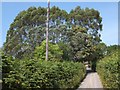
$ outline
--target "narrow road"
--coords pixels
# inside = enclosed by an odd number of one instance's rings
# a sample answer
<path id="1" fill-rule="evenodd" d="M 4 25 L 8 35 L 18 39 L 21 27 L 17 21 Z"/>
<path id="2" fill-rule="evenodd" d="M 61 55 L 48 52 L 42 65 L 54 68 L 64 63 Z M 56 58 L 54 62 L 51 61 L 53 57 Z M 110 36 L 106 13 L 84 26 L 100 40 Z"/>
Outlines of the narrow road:
<path id="1" fill-rule="evenodd" d="M 78 89 L 76 90 L 80 90 L 84 89 L 85 90 L 85 88 L 88 90 L 87 88 L 92 88 L 92 90 L 93 90 L 97 88 L 103 88 L 102 84 L 98 75 L 97 72 L 93 72 L 89 71 L 86 77 L 80 85 Z"/>

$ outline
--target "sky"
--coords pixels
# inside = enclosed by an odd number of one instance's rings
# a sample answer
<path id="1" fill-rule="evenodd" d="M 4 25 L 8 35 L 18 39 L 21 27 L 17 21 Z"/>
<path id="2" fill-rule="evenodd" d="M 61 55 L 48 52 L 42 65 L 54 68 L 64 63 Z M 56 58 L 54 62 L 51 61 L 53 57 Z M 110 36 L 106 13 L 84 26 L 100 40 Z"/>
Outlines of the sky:
<path id="1" fill-rule="evenodd" d="M 92 8 L 93 8 L 99 11 L 101 16 L 103 19 L 102 23 L 103 25 L 103 31 L 99 33 L 101 33 L 101 38 L 103 42 L 107 45 L 111 45 L 118 44 L 118 3 L 116 2 L 51 2 L 51 7 L 55 5 L 56 6 L 57 6 L 61 9 L 63 9 L 67 11 L 68 12 L 70 12 L 70 10 L 75 8 L 76 6 L 80 6 L 82 8 L 87 8 L 85 7 Z M 40 6 L 43 7 L 47 7 L 47 3 L 45 2 L 2 2 L 2 7 L 0 2 L 0 8 L 1 6 L 0 11 L 2 8 L 2 16 L 0 14 L 0 17 L 2 17 L 2 24 L 1 23 L 0 21 L 1 28 L 0 29 L 0 35 L 2 32 L 2 39 L 0 38 L 1 42 L 0 40 L 0 47 L 2 46 L 6 39 L 7 30 L 9 29 L 10 25 L 14 20 L 14 19 L 18 14 L 19 12 L 27 9 L 31 6 L 35 6 L 36 7 Z"/>
<path id="2" fill-rule="evenodd" d="M 120 32 L 120 21 L 119 23 L 120 19 L 120 1 L 118 4 L 118 43 L 120 46 L 120 34 L 119 36 Z"/>
<path id="3" fill-rule="evenodd" d="M 119 2 L 119 0 L 49 0 L 52 2 L 69 2 L 67 1 L 72 2 Z M 0 0 L 3 2 L 47 2 L 47 0 Z"/>

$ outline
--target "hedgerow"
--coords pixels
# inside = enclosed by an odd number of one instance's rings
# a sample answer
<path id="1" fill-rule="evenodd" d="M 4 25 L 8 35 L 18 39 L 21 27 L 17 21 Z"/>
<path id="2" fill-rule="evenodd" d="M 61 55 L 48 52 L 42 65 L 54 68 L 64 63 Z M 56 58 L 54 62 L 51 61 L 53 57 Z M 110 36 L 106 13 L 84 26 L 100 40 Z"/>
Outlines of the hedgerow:
<path id="1" fill-rule="evenodd" d="M 58 88 L 62 89 L 73 88 L 77 85 L 79 84 L 79 83 L 83 78 L 85 74 L 85 68 L 83 64 L 76 62 L 55 62 L 51 61 L 33 60 L 12 60 L 4 59 L 3 62 L 3 66 L 4 70 L 5 70 L 6 64 L 8 64 L 7 66 L 11 67 L 10 68 L 8 73 L 8 71 L 6 72 L 4 71 L 3 78 L 3 90 L 5 87 L 5 89 L 7 88 L 20 90 L 25 88 L 31 90 L 29 89 L 40 88 Z M 4 63 L 7 61 L 8 63 Z"/>
<path id="2" fill-rule="evenodd" d="M 120 84 L 119 79 L 119 75 L 120 71 L 119 73 L 119 67 L 118 69 L 120 62 L 118 58 L 118 53 L 119 55 L 118 51 L 114 51 L 116 52 L 112 53 L 112 55 L 107 56 L 101 60 L 97 63 L 97 71 L 100 76 L 101 79 L 104 87 L 107 88 L 119 88 L 120 90 L 119 82 Z"/>

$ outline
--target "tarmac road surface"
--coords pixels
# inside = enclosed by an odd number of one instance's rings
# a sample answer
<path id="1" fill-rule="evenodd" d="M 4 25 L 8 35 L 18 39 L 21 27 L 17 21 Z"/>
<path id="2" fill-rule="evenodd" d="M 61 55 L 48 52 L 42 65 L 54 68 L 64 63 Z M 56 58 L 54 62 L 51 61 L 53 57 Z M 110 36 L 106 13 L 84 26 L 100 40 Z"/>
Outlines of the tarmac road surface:
<path id="1" fill-rule="evenodd" d="M 98 90 L 99 87 L 100 89 L 100 90 L 104 87 L 103 86 L 100 80 L 100 78 L 98 74 L 96 73 L 98 72 L 88 72 L 88 73 L 83 81 L 80 85 L 78 89 L 76 90 L 82 90 L 83 88 L 83 90 L 87 89 L 88 90 L 89 87 L 89 90 L 96 90 L 97 89 Z M 92 89 L 90 89 L 90 88 L 91 88 Z"/>

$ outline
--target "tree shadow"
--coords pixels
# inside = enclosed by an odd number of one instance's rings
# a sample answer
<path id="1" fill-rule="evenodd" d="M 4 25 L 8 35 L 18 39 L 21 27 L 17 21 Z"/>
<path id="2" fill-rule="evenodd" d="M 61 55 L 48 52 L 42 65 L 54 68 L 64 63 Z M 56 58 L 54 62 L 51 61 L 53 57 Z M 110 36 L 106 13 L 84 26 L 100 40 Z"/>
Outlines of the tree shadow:
<path id="1" fill-rule="evenodd" d="M 91 67 L 87 67 L 89 68 L 86 68 L 86 74 L 88 74 L 96 72 L 97 71 L 92 70 Z"/>

